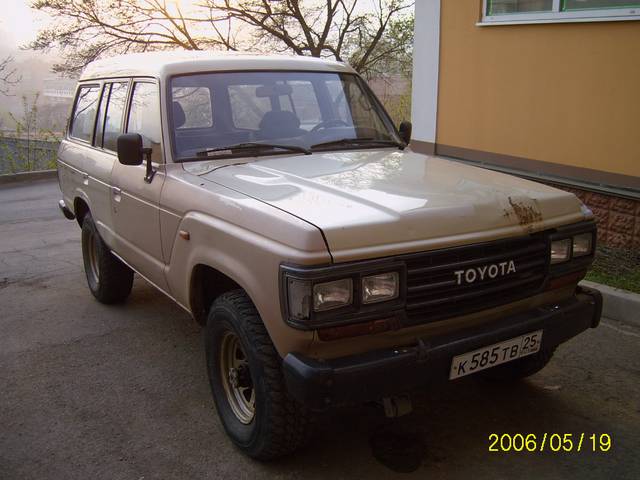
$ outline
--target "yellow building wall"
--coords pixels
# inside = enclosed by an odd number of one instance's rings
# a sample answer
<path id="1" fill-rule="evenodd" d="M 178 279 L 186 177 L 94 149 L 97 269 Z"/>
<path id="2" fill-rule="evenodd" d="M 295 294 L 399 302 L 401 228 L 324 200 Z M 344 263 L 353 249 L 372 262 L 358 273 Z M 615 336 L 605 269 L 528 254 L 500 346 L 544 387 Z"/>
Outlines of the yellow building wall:
<path id="1" fill-rule="evenodd" d="M 441 0 L 441 34 L 437 139 L 440 144 L 640 177 L 640 21 L 570 23 L 478 27 L 482 0 Z"/>

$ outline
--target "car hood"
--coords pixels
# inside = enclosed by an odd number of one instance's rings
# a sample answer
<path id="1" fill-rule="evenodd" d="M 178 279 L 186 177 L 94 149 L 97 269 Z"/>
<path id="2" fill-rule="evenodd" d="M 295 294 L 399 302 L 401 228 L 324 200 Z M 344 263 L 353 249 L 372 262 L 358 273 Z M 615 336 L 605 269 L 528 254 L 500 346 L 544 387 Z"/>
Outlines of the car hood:
<path id="1" fill-rule="evenodd" d="M 316 226 L 322 231 L 334 261 L 342 261 L 486 241 L 529 233 L 589 218 L 591 214 L 573 194 L 535 182 L 450 160 L 401 150 L 384 149 L 317 153 L 310 155 L 289 155 L 265 158 L 241 164 L 222 164 L 213 162 L 199 166 L 201 178 L 223 185 L 290 213 Z"/>

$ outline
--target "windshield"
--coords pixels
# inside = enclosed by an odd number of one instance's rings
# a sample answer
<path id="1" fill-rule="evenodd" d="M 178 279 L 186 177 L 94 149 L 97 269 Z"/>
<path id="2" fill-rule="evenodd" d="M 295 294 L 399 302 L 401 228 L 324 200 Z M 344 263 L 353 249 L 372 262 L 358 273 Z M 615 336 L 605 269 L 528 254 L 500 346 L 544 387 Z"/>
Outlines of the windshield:
<path id="1" fill-rule="evenodd" d="M 170 121 L 175 157 L 178 161 L 248 155 L 247 150 L 254 156 L 295 151 L 332 150 L 400 145 L 401 141 L 388 118 L 357 76 L 352 74 L 317 72 L 250 72 L 210 73 L 172 77 L 170 92 Z"/>

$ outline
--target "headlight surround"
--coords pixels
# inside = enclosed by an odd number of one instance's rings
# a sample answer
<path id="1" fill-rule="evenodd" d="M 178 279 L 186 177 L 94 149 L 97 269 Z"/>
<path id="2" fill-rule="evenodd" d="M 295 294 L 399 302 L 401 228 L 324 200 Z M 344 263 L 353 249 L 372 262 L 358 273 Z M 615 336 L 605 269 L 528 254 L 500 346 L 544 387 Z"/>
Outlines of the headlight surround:
<path id="1" fill-rule="evenodd" d="M 362 277 L 362 304 L 369 304 L 378 303 L 395 299 L 399 296 L 399 272 L 389 272 L 385 273 Z"/>
<path id="2" fill-rule="evenodd" d="M 322 283 L 318 283 L 313 286 L 313 305 L 314 311 L 318 312 L 325 311 L 347 306 L 353 304 L 353 281 L 351 277 L 343 279 Z"/>
<path id="3" fill-rule="evenodd" d="M 573 236 L 573 257 L 577 257 L 586 256 L 591 254 L 593 250 L 593 234 L 590 232 L 577 235 Z"/>
<path id="4" fill-rule="evenodd" d="M 551 246 L 551 264 L 555 264 L 564 262 L 569 260 L 571 257 L 572 237 L 552 241 Z"/>
<path id="5" fill-rule="evenodd" d="M 281 305 L 284 321 L 291 326 L 303 330 L 309 330 L 357 323 L 379 318 L 393 318 L 404 305 L 403 283 L 406 277 L 406 265 L 400 261 L 364 261 L 357 263 L 316 267 L 309 267 L 283 264 L 280 268 L 280 279 Z"/>

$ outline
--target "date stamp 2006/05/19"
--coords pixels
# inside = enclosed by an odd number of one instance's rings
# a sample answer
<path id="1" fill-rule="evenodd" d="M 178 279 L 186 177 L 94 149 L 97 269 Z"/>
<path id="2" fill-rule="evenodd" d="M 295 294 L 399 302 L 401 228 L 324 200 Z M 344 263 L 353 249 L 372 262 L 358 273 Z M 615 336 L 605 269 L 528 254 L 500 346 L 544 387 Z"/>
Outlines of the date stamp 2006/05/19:
<path id="1" fill-rule="evenodd" d="M 566 433 L 520 434 L 522 433 L 510 434 L 501 434 L 491 433 L 489 436 L 489 452 L 511 453 L 512 452 L 543 452 L 547 451 L 554 452 L 608 452 L 612 447 L 612 440 L 611 435 L 604 433 L 599 434 L 593 433 L 589 434 L 583 433 L 578 434 Z"/>

